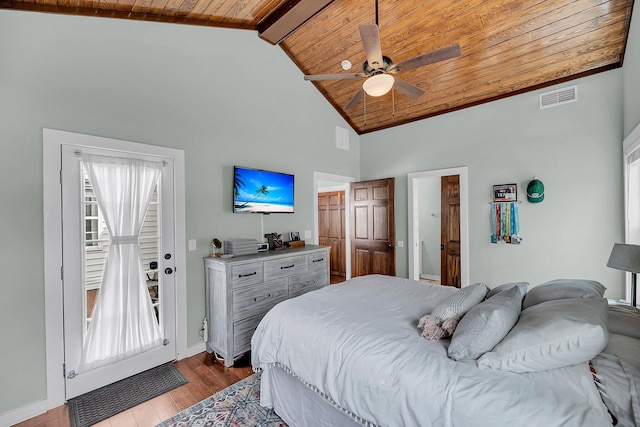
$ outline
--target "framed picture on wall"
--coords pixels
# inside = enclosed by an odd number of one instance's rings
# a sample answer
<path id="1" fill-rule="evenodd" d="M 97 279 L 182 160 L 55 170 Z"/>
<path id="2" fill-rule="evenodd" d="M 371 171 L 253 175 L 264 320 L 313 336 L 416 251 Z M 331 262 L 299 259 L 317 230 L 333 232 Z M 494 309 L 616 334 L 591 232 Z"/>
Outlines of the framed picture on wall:
<path id="1" fill-rule="evenodd" d="M 493 202 L 513 202 L 517 201 L 517 184 L 512 184 L 493 185 Z"/>

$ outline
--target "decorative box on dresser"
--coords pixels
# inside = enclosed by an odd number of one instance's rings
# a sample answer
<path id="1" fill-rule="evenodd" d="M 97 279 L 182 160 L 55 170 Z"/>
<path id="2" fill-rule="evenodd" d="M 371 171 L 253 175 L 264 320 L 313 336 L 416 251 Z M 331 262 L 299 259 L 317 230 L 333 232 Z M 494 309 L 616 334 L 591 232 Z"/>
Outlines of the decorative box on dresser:
<path id="1" fill-rule="evenodd" d="M 206 346 L 209 353 L 215 353 L 224 359 L 225 366 L 232 366 L 235 358 L 250 350 L 251 338 L 258 324 L 267 311 L 280 302 L 329 285 L 329 247 L 307 245 L 302 247 L 262 252 L 256 254 L 226 258 L 205 257 L 204 261 L 205 271 L 206 315 L 208 323 Z"/>

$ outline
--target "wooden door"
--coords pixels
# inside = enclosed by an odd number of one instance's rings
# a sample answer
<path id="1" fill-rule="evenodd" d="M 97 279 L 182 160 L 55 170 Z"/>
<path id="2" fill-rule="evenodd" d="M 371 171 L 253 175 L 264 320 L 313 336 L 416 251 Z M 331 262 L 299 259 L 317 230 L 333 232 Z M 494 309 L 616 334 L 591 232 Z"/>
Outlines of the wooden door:
<path id="1" fill-rule="evenodd" d="M 394 196 L 394 178 L 383 179 L 351 183 L 351 251 L 352 277 L 370 274 L 381 274 L 395 276 L 395 243 Z"/>
<path id="2" fill-rule="evenodd" d="M 460 241 L 460 194 L 459 175 L 452 176 L 443 176 L 441 179 L 441 284 L 460 288 L 461 284 Z"/>
<path id="3" fill-rule="evenodd" d="M 335 191 L 333 192 L 318 193 L 318 222 L 319 244 L 330 247 L 330 274 L 342 277 L 346 277 L 346 254 L 345 217 L 345 191 Z"/>

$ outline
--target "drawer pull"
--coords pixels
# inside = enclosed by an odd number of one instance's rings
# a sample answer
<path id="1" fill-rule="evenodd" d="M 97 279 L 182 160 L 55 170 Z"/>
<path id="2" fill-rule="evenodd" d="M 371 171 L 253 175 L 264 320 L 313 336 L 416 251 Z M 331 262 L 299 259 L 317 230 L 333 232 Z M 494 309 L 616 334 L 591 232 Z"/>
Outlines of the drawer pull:
<path id="1" fill-rule="evenodd" d="M 240 278 L 253 276 L 257 274 L 257 272 L 252 272 L 254 273 L 244 274 L 239 274 L 238 278 L 239 277 Z"/>
<path id="2" fill-rule="evenodd" d="M 324 258 L 319 258 L 321 259 L 312 260 L 313 263 L 320 262 L 324 261 Z"/>
<path id="3" fill-rule="evenodd" d="M 286 266 L 281 266 L 280 269 L 287 269 L 292 268 L 296 265 L 294 264 Z"/>
<path id="4" fill-rule="evenodd" d="M 259 302 L 257 301 L 265 300 L 271 298 L 272 295 L 270 294 L 267 295 L 262 297 L 256 297 L 254 298 L 254 302 Z"/>

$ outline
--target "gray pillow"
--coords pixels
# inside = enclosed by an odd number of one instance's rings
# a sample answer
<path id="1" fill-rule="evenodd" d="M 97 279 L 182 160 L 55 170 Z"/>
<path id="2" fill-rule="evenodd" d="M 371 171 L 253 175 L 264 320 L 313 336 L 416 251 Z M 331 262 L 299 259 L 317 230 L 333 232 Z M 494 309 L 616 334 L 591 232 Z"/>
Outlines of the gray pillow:
<path id="1" fill-rule="evenodd" d="M 488 299 L 497 294 L 503 291 L 510 289 L 514 287 L 518 287 L 523 297 L 526 295 L 529 282 L 516 282 L 510 283 L 503 284 L 491 289 L 485 298 Z"/>
<path id="2" fill-rule="evenodd" d="M 610 305 L 608 308 L 608 328 L 610 333 L 618 334 L 636 338 L 640 338 L 640 311 L 638 308 L 628 305 Z"/>
<path id="3" fill-rule="evenodd" d="M 448 349 L 448 356 L 455 360 L 477 359 L 485 353 L 491 350 L 503 339 L 516 323 L 520 314 L 523 294 L 520 286 L 505 287 L 504 289 L 470 309 L 460 321 L 452 336 L 451 343 Z"/>
<path id="4" fill-rule="evenodd" d="M 518 373 L 543 371 L 585 362 L 593 358 L 605 348 L 608 339 L 607 322 L 607 300 L 602 298 L 568 298 L 544 302 L 523 310 L 516 324 L 507 335 L 493 350 L 482 355 L 478 360 L 478 367 L 499 369 Z"/>
<path id="5" fill-rule="evenodd" d="M 440 302 L 434 309 L 431 315 L 441 320 L 444 320 L 463 316 L 466 312 L 485 298 L 489 288 L 484 283 L 475 283 L 475 284 L 462 288 L 457 292 L 449 296 Z"/>
<path id="6" fill-rule="evenodd" d="M 548 301 L 560 299 L 575 298 L 602 298 L 606 289 L 603 285 L 596 281 L 591 280 L 573 279 L 557 279 L 539 285 L 529 290 L 523 301 L 523 309 Z"/>

